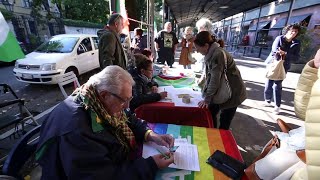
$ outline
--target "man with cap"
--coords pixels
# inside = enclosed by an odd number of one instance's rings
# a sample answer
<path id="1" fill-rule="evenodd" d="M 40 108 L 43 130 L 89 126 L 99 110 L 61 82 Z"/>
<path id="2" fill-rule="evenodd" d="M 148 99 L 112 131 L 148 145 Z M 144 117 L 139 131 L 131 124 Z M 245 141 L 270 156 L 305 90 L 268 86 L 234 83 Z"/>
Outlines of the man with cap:
<path id="1" fill-rule="evenodd" d="M 97 34 L 100 38 L 98 48 L 99 46 L 99 60 L 101 69 L 103 69 L 108 66 L 111 65 L 117 65 L 121 67 L 126 70 L 127 68 L 127 58 L 123 49 L 119 36 L 122 31 L 123 27 L 124 29 L 123 22 L 123 17 L 119 14 L 116 13 L 111 15 L 106 26 L 105 26 L 103 30 L 98 31 Z"/>

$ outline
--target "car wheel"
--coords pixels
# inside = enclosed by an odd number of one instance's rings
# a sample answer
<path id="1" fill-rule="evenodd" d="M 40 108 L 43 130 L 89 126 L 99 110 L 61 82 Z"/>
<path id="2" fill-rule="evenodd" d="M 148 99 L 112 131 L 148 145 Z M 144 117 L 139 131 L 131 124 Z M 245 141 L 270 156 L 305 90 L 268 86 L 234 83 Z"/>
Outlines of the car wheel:
<path id="1" fill-rule="evenodd" d="M 77 69 L 78 68 L 72 67 L 70 67 L 66 69 L 65 73 L 71 72 L 71 71 L 75 74 L 77 78 L 79 77 L 79 73 Z"/>

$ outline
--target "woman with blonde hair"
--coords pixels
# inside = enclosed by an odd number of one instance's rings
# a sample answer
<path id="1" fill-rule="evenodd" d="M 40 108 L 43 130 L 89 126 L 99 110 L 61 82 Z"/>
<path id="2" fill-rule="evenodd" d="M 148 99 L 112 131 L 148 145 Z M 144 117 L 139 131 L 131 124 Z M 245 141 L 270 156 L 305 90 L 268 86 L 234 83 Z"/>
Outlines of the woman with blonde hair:
<path id="1" fill-rule="evenodd" d="M 185 29 L 181 44 L 182 48 L 179 60 L 179 64 L 182 65 L 183 65 L 184 69 L 191 69 L 192 59 L 193 45 L 194 38 L 193 33 L 193 28 L 189 26 L 188 25 Z"/>

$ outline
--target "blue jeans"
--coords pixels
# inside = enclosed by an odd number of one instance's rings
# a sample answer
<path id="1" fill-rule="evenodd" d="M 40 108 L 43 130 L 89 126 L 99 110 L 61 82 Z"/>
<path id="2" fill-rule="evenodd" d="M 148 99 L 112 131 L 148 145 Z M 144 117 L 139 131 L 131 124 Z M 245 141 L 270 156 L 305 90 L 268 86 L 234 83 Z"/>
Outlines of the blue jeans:
<path id="1" fill-rule="evenodd" d="M 264 99 L 269 102 L 271 102 L 272 96 L 274 96 L 274 101 L 277 107 L 280 107 L 281 103 L 282 85 L 282 80 L 270 80 L 268 79 L 265 85 L 264 94 Z"/>

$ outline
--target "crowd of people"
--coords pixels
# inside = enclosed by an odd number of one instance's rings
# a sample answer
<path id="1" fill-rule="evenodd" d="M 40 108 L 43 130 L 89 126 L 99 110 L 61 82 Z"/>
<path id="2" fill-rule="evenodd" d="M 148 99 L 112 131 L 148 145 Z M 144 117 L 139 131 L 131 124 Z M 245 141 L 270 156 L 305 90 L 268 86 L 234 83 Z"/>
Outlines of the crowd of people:
<path id="1" fill-rule="evenodd" d="M 174 143 L 173 136 L 157 134 L 150 129 L 145 121 L 135 117 L 134 110 L 144 104 L 158 101 L 167 97 L 167 92 L 159 92 L 158 85 L 153 79 L 153 74 L 155 67 L 153 63 L 154 55 L 151 50 L 147 49 L 147 40 L 141 28 L 136 28 L 131 46 L 124 48 L 120 38 L 123 27 L 123 17 L 119 14 L 112 14 L 109 19 L 104 29 L 98 32 L 99 39 L 99 57 L 101 72 L 92 76 L 87 82 L 77 89 L 65 100 L 56 107 L 46 118 L 42 126 L 40 138 L 36 156 L 39 163 L 42 167 L 42 179 L 106 179 L 110 178 L 121 179 L 154 179 L 156 172 L 160 169 L 167 167 L 174 162 L 174 153 L 169 152 L 165 155 L 159 154 L 145 159 L 138 155 L 138 145 L 146 141 L 150 141 L 168 148 L 172 147 Z M 186 69 L 191 69 L 191 65 L 194 61 L 192 55 L 196 51 L 202 55 L 202 76 L 197 82 L 202 88 L 203 100 L 199 102 L 198 106 L 209 110 L 212 116 L 214 127 L 228 130 L 238 107 L 247 97 L 245 84 L 242 79 L 241 74 L 231 54 L 225 50 L 223 40 L 217 39 L 212 30 L 212 23 L 206 19 L 200 19 L 196 25 L 198 33 L 194 35 L 194 28 L 186 27 L 181 38 L 181 54 L 178 62 Z M 296 39 L 300 29 L 295 26 L 289 26 L 285 34 L 276 38 L 273 44 L 271 53 L 267 60 L 268 64 L 273 59 L 281 59 L 285 61 L 284 66 L 286 73 L 290 67 L 290 63 L 299 56 L 300 44 Z M 174 58 L 179 41 L 172 29 L 172 24 L 168 21 L 154 39 L 157 56 L 156 62 L 173 68 Z M 264 95 L 266 103 L 270 105 L 273 95 L 275 103 L 275 112 L 279 114 L 281 101 L 282 80 L 267 80 Z M 216 100 L 216 94 L 223 85 L 226 79 L 232 95 L 223 101 Z M 312 66 L 318 68 L 320 63 L 316 59 Z M 295 106 L 298 112 L 299 106 Z"/>

